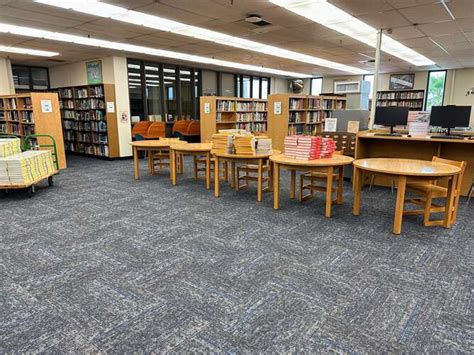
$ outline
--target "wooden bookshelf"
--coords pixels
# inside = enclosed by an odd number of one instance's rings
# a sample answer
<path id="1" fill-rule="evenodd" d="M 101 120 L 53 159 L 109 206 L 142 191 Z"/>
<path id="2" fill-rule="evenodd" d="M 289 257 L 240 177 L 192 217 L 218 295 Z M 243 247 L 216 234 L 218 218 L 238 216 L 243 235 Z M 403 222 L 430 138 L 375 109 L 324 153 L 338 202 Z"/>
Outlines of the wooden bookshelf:
<path id="1" fill-rule="evenodd" d="M 18 136 L 22 142 L 25 136 L 32 134 L 46 134 L 51 136 L 55 139 L 58 157 L 58 161 L 60 169 L 66 168 L 66 161 L 58 97 L 57 93 L 26 93 L 22 94 L 0 96 L 0 133 L 4 133 Z M 47 138 L 39 137 L 37 141 L 39 145 L 50 145 L 51 141 Z M 49 106 L 48 112 L 43 112 L 42 101 Z"/>
<path id="2" fill-rule="evenodd" d="M 65 147 L 68 152 L 78 153 L 93 156 L 115 158 L 120 156 L 119 147 L 118 129 L 115 96 L 115 89 L 113 84 L 99 84 L 97 85 L 91 85 L 68 87 L 58 89 L 61 116 L 63 123 Z M 113 104 L 114 110 L 109 111 L 107 106 Z"/>
<path id="3" fill-rule="evenodd" d="M 218 132 L 219 129 L 241 129 L 256 133 L 262 133 L 267 131 L 267 100 L 263 99 L 251 99 L 231 97 L 201 96 L 200 100 L 201 142 L 205 142 L 211 139 L 213 134 Z M 207 104 L 209 109 L 207 114 L 205 107 Z"/>
<path id="4" fill-rule="evenodd" d="M 376 107 L 385 107 L 389 106 L 400 107 L 409 107 L 410 110 L 419 111 L 423 110 L 425 91 L 423 90 L 399 90 L 395 91 L 377 91 L 377 98 Z"/>
<path id="5" fill-rule="evenodd" d="M 332 117 L 332 111 L 346 108 L 346 98 L 342 96 L 332 96 L 327 95 L 323 96 L 300 95 L 284 94 L 274 94 L 269 96 L 268 101 L 268 129 L 267 134 L 273 141 L 273 148 L 283 151 L 284 138 L 288 135 L 308 134 L 317 135 L 322 134 L 324 126 L 325 118 Z M 276 113 L 275 108 L 281 104 L 281 110 L 280 114 Z"/>

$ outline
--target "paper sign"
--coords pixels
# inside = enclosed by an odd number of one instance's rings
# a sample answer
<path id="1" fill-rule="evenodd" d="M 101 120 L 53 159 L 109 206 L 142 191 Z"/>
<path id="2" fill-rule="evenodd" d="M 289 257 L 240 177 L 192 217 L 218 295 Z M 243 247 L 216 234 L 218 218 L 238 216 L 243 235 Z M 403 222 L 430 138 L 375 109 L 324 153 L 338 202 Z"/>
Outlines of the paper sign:
<path id="1" fill-rule="evenodd" d="M 52 111 L 52 104 L 51 100 L 41 100 L 41 108 L 43 113 L 51 113 Z"/>
<path id="2" fill-rule="evenodd" d="M 115 107 L 114 102 L 107 102 L 107 112 L 110 113 L 114 113 L 115 111 Z"/>
<path id="3" fill-rule="evenodd" d="M 128 123 L 129 121 L 128 112 L 124 111 L 122 111 L 120 117 L 121 122 L 124 123 Z"/>
<path id="4" fill-rule="evenodd" d="M 325 122 L 324 131 L 327 132 L 336 132 L 337 130 L 337 118 L 325 118 Z"/>
<path id="5" fill-rule="evenodd" d="M 211 110 L 210 103 L 204 103 L 204 113 L 206 114 L 210 114 L 211 112 Z"/>
<path id="6" fill-rule="evenodd" d="M 274 114 L 277 115 L 281 115 L 282 113 L 282 102 L 274 102 Z"/>
<path id="7" fill-rule="evenodd" d="M 347 126 L 347 132 L 351 133 L 355 133 L 359 132 L 359 121 L 348 121 Z"/>
<path id="8" fill-rule="evenodd" d="M 427 136 L 429 131 L 429 122 L 410 122 L 409 121 L 408 126 L 409 135 L 414 136 Z"/>

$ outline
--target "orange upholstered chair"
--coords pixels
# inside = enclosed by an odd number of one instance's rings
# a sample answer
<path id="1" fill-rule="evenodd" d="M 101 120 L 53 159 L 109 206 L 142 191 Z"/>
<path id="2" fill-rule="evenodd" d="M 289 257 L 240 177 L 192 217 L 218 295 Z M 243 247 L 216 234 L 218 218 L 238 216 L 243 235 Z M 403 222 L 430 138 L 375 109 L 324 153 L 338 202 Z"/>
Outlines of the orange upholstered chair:
<path id="1" fill-rule="evenodd" d="M 196 136 L 200 135 L 200 121 L 194 120 L 192 121 L 188 121 L 190 122 L 187 128 L 187 132 L 186 130 L 185 136 Z"/>
<path id="2" fill-rule="evenodd" d="M 181 135 L 185 135 L 190 122 L 191 121 L 185 120 L 177 120 L 173 125 L 172 129 L 172 133 L 173 135 L 177 132 L 183 134 Z"/>
<path id="3" fill-rule="evenodd" d="M 150 126 L 146 135 L 145 138 L 150 139 L 154 139 L 161 138 L 166 136 L 166 124 L 163 122 L 153 122 Z"/>
<path id="4" fill-rule="evenodd" d="M 135 135 L 138 134 L 144 137 L 146 137 L 150 126 L 153 122 L 147 121 L 142 121 L 135 123 L 132 128 L 132 137 L 135 138 Z"/>

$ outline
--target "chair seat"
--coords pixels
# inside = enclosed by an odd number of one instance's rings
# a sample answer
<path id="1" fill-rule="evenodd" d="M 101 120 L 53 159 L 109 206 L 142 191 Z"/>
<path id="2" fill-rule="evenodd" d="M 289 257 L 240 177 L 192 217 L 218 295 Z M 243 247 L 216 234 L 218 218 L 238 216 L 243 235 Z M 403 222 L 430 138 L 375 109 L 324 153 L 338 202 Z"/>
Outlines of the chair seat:
<path id="1" fill-rule="evenodd" d="M 440 186 L 428 183 L 420 182 L 417 182 L 413 183 L 408 183 L 407 185 L 407 189 L 424 194 L 432 192 L 432 197 L 446 197 L 447 195 L 447 188 Z"/>
<path id="2" fill-rule="evenodd" d="M 302 175 L 306 178 L 326 178 L 328 174 L 324 172 L 307 172 Z M 333 178 L 337 179 L 338 177 L 338 173 L 333 173 Z"/>

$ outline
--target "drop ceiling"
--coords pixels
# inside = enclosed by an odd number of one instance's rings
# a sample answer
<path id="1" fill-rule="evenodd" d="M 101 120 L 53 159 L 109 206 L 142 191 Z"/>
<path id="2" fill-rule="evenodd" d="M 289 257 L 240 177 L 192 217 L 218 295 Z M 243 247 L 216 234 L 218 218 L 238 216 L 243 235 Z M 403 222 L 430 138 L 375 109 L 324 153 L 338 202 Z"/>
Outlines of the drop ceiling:
<path id="1" fill-rule="evenodd" d="M 374 55 L 374 48 L 292 13 L 265 0 L 105 0 L 111 4 L 252 40 L 319 57 L 363 69 L 370 73 L 373 69 L 373 64 L 364 62 Z M 451 0 L 445 2 L 454 16 L 454 21 L 439 0 L 328 0 L 334 5 L 376 28 L 390 29 L 392 37 L 434 61 L 438 65 L 427 67 L 416 67 L 398 58 L 383 53 L 381 67 L 382 72 L 411 71 L 442 68 L 450 69 L 474 66 L 474 0 Z M 24 0 L 0 0 L 0 22 L 78 35 L 194 54 L 232 61 L 315 75 L 341 75 L 346 73 L 331 69 L 234 48 L 197 39 L 66 10 Z M 7 45 L 59 52 L 59 56 L 48 59 L 32 56 L 8 54 L 14 63 L 50 66 L 91 59 L 114 54 L 123 55 L 123 52 L 5 34 L 0 34 L 0 45 Z M 249 14 L 257 14 L 272 25 L 261 28 L 242 21 Z M 129 57 L 180 64 L 193 65 L 188 62 L 173 61 L 161 58 L 128 54 Z"/>

